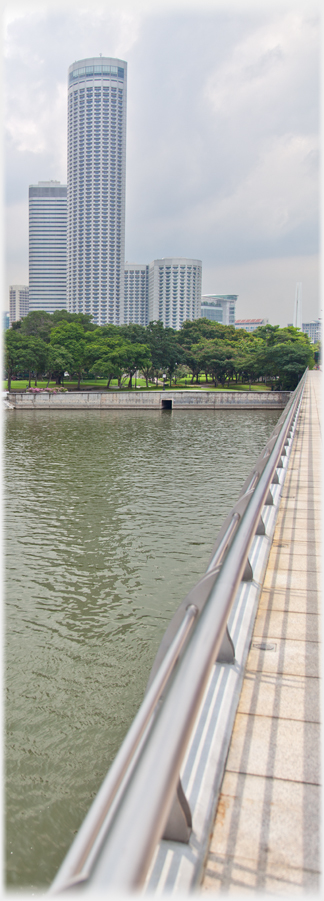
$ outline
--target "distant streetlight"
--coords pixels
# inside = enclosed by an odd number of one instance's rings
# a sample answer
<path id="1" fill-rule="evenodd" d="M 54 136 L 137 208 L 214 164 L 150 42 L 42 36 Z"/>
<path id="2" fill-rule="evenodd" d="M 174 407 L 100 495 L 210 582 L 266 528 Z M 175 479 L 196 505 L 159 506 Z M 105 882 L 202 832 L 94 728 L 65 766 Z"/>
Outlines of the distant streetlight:
<path id="1" fill-rule="evenodd" d="M 162 377 L 163 377 L 163 392 L 165 389 L 165 384 L 166 374 L 164 373 Z"/>

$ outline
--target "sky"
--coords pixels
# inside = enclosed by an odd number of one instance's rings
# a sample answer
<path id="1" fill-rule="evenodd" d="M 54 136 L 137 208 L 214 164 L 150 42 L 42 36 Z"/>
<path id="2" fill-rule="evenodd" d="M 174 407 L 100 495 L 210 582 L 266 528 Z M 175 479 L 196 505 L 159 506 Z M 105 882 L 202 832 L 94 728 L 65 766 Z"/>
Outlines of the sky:
<path id="1" fill-rule="evenodd" d="M 28 284 L 28 185 L 53 178 L 66 184 L 67 68 L 75 60 L 97 55 L 118 57 L 128 62 L 126 209 L 126 260 L 144 263 L 169 255 L 202 259 L 203 293 L 238 293 L 237 318 L 262 317 L 282 326 L 292 322 L 296 282 L 303 282 L 303 322 L 319 317 L 319 226 L 318 195 L 319 95 L 319 47 L 320 35 L 318 5 L 313 2 L 215 0 L 172 0 L 141 2 L 85 2 L 38 0 L 9 0 L 4 15 L 4 65 L 5 187 L 4 214 L 6 245 L 3 298 L 3 309 L 8 309 L 8 284 Z"/>

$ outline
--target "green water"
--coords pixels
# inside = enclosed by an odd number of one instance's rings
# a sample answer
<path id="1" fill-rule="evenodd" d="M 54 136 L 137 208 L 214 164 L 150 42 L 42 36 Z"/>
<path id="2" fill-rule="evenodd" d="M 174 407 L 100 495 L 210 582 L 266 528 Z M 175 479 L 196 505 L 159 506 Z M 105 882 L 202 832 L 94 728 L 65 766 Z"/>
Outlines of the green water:
<path id="1" fill-rule="evenodd" d="M 8 887 L 34 890 L 51 882 L 118 749 L 140 703 L 159 642 L 175 609 L 206 567 L 217 532 L 280 415 L 274 411 L 117 411 L 69 411 L 9 412 L 5 414 L 6 604 L 5 681 L 6 787 L 6 880 Z"/>

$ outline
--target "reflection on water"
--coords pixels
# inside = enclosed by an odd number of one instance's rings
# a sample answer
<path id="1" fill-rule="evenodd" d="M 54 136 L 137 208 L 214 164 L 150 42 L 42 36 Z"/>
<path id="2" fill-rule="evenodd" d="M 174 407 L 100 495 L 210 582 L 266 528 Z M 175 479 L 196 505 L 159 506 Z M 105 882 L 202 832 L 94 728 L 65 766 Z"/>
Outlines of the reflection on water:
<path id="1" fill-rule="evenodd" d="M 7 538 L 6 547 L 6 679 L 7 885 L 31 888 L 50 884 L 140 704 L 157 647 L 174 610 L 203 572 L 221 522 L 236 499 L 243 482 L 278 418 L 276 411 L 184 411 L 178 412 L 130 411 L 43 411 L 6 414 L 5 428 Z"/>

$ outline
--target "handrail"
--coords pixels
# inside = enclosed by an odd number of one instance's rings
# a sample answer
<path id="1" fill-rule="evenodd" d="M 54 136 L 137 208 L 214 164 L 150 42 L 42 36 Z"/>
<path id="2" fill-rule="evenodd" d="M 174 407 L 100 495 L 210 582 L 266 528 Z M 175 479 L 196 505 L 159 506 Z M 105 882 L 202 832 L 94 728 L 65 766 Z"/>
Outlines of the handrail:
<path id="1" fill-rule="evenodd" d="M 270 488 L 293 434 L 306 378 L 306 371 L 281 416 L 266 446 L 245 483 L 237 503 L 225 521 L 217 539 L 206 573 L 181 604 L 166 632 L 167 639 L 162 642 L 160 655 L 145 698 L 104 782 L 49 891 L 55 894 L 87 880 L 92 889 L 110 889 L 128 891 L 140 888 L 144 881 L 157 843 L 162 836 L 176 790 L 181 766 L 209 677 L 223 639 L 229 614 L 245 569 L 252 540 L 259 527 L 264 504 L 272 501 Z"/>

